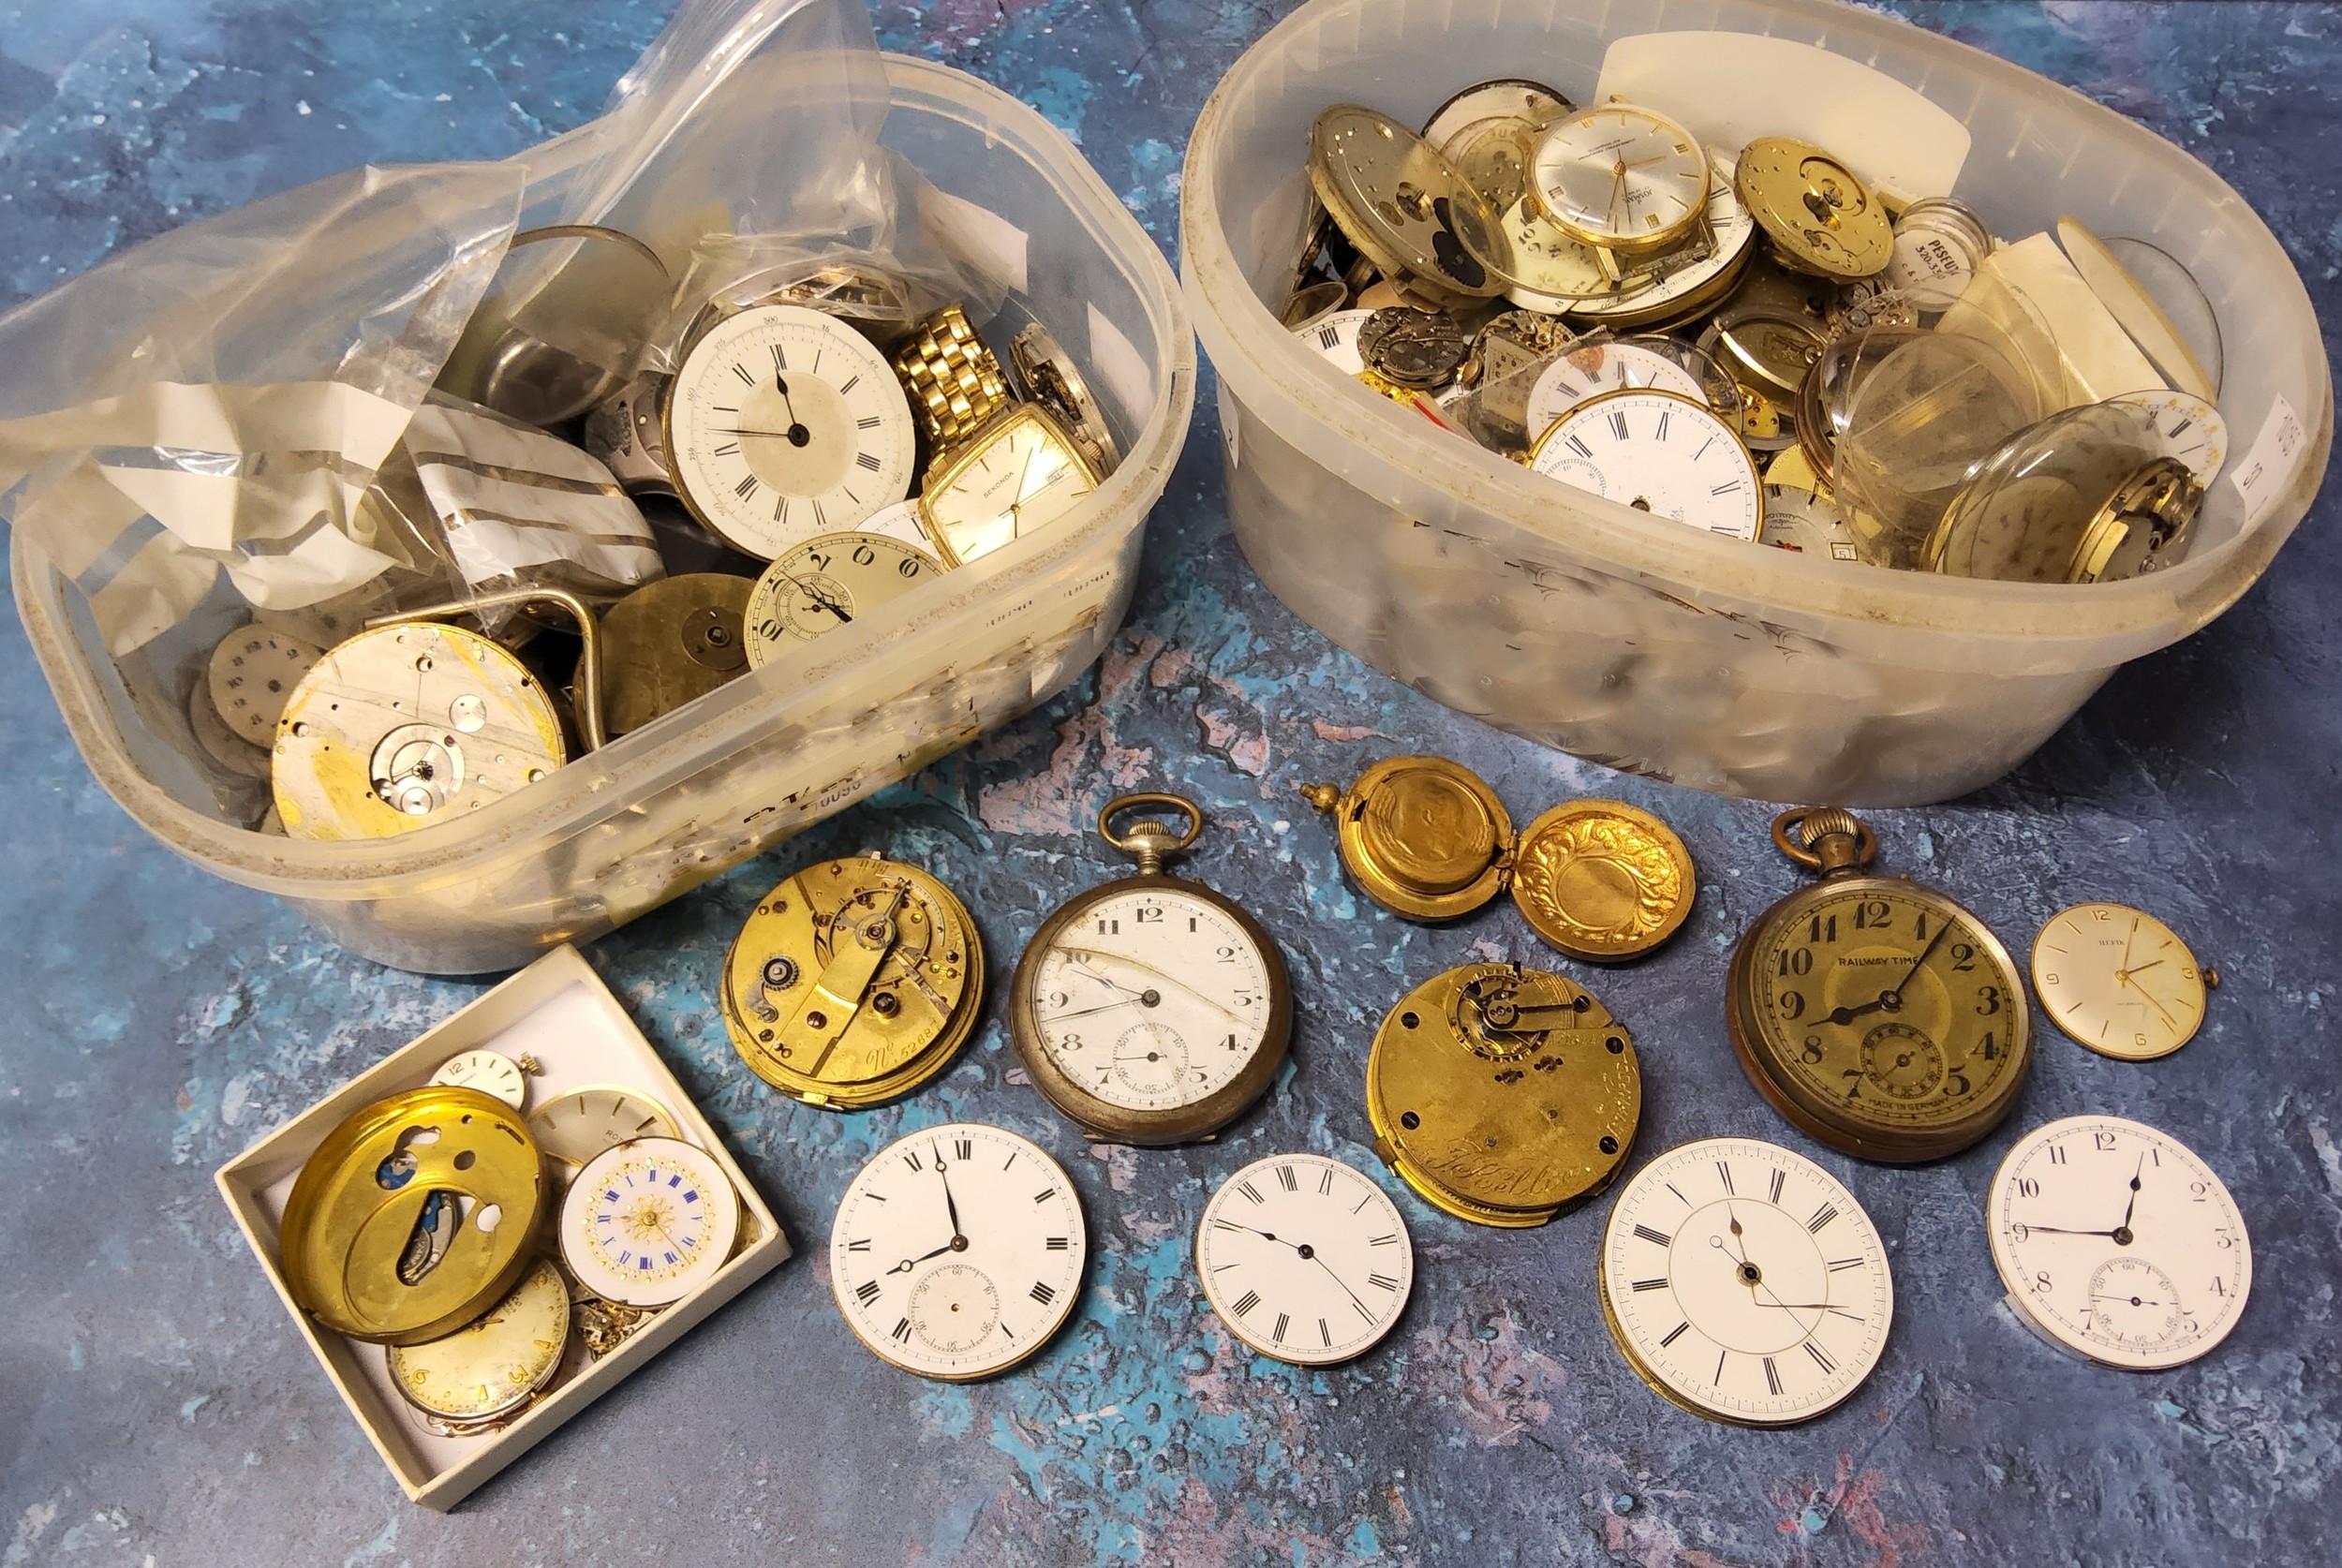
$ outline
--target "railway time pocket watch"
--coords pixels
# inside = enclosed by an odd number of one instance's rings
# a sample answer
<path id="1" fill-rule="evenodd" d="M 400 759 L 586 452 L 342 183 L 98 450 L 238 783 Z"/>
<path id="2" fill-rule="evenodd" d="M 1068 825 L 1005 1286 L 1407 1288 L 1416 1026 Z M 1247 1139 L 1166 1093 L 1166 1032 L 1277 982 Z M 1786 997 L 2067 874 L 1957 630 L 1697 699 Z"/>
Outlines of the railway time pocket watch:
<path id="1" fill-rule="evenodd" d="M 1191 846 L 1205 825 L 1201 810 L 1178 795 L 1140 793 L 1117 797 L 1101 811 L 1097 829 L 1107 843 L 1138 860 L 1138 874 L 1091 889 L 1060 907 L 1044 922 L 1021 957 L 1010 987 L 1010 1028 L 1026 1071 L 1045 1098 L 1094 1139 L 1143 1145 L 1170 1145 L 1209 1137 L 1264 1093 L 1286 1055 L 1293 1015 L 1287 971 L 1273 938 L 1234 901 L 1195 882 L 1163 874 L 1164 861 Z M 1152 807 L 1185 815 L 1184 832 L 1148 817 L 1118 836 L 1113 823 L 1129 812 Z"/>
<path id="2" fill-rule="evenodd" d="M 1608 961 L 1638 956 L 1670 938 L 1689 912 L 1697 890 L 1693 861 L 1679 837 L 1658 819 L 1623 802 L 1591 799 L 1563 803 L 1541 815 L 1516 837 L 1502 801 L 1480 776 L 1445 758 L 1404 755 L 1374 763 L 1345 791 L 1325 784 L 1305 784 L 1300 791 L 1312 805 L 1334 817 L 1342 864 L 1370 899 L 1405 919 L 1430 922 L 1454 920 L 1481 907 L 1506 888 L 1531 928 L 1556 951 L 1583 959 Z"/>
<path id="3" fill-rule="evenodd" d="M 1863 874 L 1877 847 L 1872 830 L 1850 813 L 1831 807 L 1793 809 L 1774 819 L 1773 842 L 1794 862 L 1823 873 L 1819 883 L 1787 895 L 1761 915 L 1734 949 L 1727 980 L 1727 1024 L 1736 1051 L 1754 1085 L 1792 1124 L 1835 1149 L 1870 1160 L 1912 1163 L 1958 1153 L 1988 1133 L 2013 1108 L 2031 1059 L 2029 1008 L 2022 979 L 2002 945 L 1974 915 L 1944 895 L 1904 879 Z"/>
<path id="4" fill-rule="evenodd" d="M 2252 1281 L 2251 1250 L 2245 1222 L 2224 1183 L 2195 1153 L 2157 1129 L 2115 1117 L 2081 1116 L 2052 1122 L 2022 1137 L 2004 1160 L 1989 1191 L 1987 1218 L 1992 1254 L 2018 1317 L 2062 1350 L 2102 1364 L 2139 1371 L 2174 1367 L 2206 1354 L 2230 1333 L 2241 1314 Z"/>
<path id="5" fill-rule="evenodd" d="M 1193 1256 L 1207 1299 L 1232 1335 L 1258 1354 L 1303 1366 L 1325 1366 L 1351 1360 L 1378 1343 L 1395 1325 L 1408 1298 L 1413 1280 L 1413 1249 L 1401 1213 L 1379 1184 L 1344 1162 L 1314 1154 L 1279 1154 L 1256 1161 L 1228 1177 L 1209 1199 L 1197 1230 Z"/>
<path id="6" fill-rule="evenodd" d="M 1819 1416 L 1847 1399 L 1873 1370 L 1884 1350 L 1894 1306 L 1890 1262 L 1877 1232 L 1858 1200 L 1824 1169 L 1787 1149 L 1754 1139 L 1713 1139 L 1679 1146 L 1636 1173 L 1614 1204 L 1597 1256 L 1597 1289 L 1613 1339 L 1636 1373 L 1663 1396 L 1694 1413 L 1742 1426 L 1786 1426 Z"/>
<path id="7" fill-rule="evenodd" d="M 1061 1166 L 1036 1145 L 1000 1128 L 961 1122 L 915 1132 L 879 1152 L 851 1181 L 835 1215 L 830 1242 L 830 1280 L 841 1316 L 873 1354 L 905 1370 L 941 1381 L 971 1382 L 1003 1372 L 1035 1354 L 1071 1315 L 1079 1296 L 1089 1241 L 1078 1196 Z"/>
<path id="8" fill-rule="evenodd" d="M 1565 1206 L 1605 1189 L 1626 1157 L 1639 1117 L 1641 1082 L 1631 1037 L 1591 995 L 1561 976 L 1499 962 L 1453 969 L 1411 991 L 1387 1015 L 1371 1046 L 1366 1074 L 1367 1105 L 1379 1156 L 1425 1200 L 1459 1218 L 1491 1226 L 1524 1228 L 1544 1224 Z"/>

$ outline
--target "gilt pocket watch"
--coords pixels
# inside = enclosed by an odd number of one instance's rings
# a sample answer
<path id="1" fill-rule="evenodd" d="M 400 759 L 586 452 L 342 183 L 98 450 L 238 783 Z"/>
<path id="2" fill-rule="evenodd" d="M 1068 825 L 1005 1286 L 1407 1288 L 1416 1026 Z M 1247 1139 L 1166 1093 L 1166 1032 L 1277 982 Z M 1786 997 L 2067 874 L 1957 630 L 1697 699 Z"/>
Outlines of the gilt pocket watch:
<path id="1" fill-rule="evenodd" d="M 1230 1332 L 1254 1352 L 1305 1367 L 1330 1365 L 1353 1359 L 1379 1342 L 1395 1325 L 1412 1291 L 1412 1244 L 1399 1209 L 1374 1179 L 1339 1161 L 1313 1154 L 1278 1154 L 1260 1160 L 1229 1176 L 1208 1200 L 1196 1233 L 1194 1260 L 1207 1299 Z"/>
<path id="2" fill-rule="evenodd" d="M 2031 1060 L 2030 1011 L 2021 977 L 2002 946 L 1978 918 L 1944 895 L 1904 879 L 1863 874 L 1877 847 L 1870 828 L 1850 813 L 1834 808 L 1797 808 L 1775 818 L 1773 841 L 1792 861 L 1822 873 L 1822 881 L 1781 899 L 1761 916 L 1735 947 L 1727 979 L 1727 1025 L 1735 1048 L 1755 1087 L 1793 1124 L 1834 1149 L 1891 1163 L 1934 1160 L 1965 1149 L 1990 1132 L 2013 1107 Z"/>
<path id="3" fill-rule="evenodd" d="M 1021 957 L 1010 988 L 1010 1027 L 1016 1049 L 1036 1088 L 1091 1138 L 1144 1145 L 1170 1145 L 1209 1137 L 1264 1093 L 1287 1053 L 1292 1011 L 1287 971 L 1272 937 L 1234 901 L 1200 884 L 1163 874 L 1164 861 L 1192 846 L 1205 823 L 1199 808 L 1178 795 L 1140 793 L 1119 796 L 1102 810 L 1097 828 L 1107 843 L 1138 860 L 1137 875 L 1090 889 L 1060 908 L 1044 922 Z M 1119 835 L 1113 823 L 1128 812 L 1152 807 L 1184 814 L 1183 833 L 1149 817 Z"/>

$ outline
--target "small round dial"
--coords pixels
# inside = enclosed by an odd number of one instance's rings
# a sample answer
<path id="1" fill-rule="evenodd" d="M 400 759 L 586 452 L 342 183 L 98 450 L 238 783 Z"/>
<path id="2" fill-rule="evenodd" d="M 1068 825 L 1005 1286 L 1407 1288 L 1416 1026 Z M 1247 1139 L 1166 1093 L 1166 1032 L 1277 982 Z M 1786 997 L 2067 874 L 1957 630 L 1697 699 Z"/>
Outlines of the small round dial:
<path id="1" fill-rule="evenodd" d="M 1610 1213 L 1598 1259 L 1598 1287 L 1612 1335 L 1638 1373 L 1673 1401 L 1710 1418 L 1754 1426 L 1788 1425 L 1820 1415 L 1846 1399 L 1872 1371 L 1883 1352 L 1892 1315 L 1893 1288 L 1885 1247 L 1859 1201 L 1827 1171 L 1787 1149 L 1754 1140 L 1718 1139 L 1680 1146 L 1658 1158 L 1629 1180 Z"/>
<path id="2" fill-rule="evenodd" d="M 1531 464 L 1536 472 L 1655 515 L 1746 541 L 1757 538 L 1762 517 L 1761 487 L 1753 460 L 1738 436 L 1699 400 L 1655 389 L 1608 392 L 1578 405 L 1550 426 L 1537 442 Z"/>
<path id="3" fill-rule="evenodd" d="M 1987 1200 L 1991 1250 L 2014 1309 L 2053 1341 L 2089 1359 L 2130 1369 L 2164 1368 L 2197 1359 L 2217 1345 L 2235 1325 L 2251 1285 L 2252 1262 L 2246 1225 L 2223 1182 L 2194 1152 L 2157 1129 L 2114 1117 L 2083 1116 L 2053 1122 L 2025 1135 L 2010 1150 L 1994 1176 Z"/>
<path id="4" fill-rule="evenodd" d="M 208 690 L 216 712 L 242 739 L 265 747 L 274 744 L 277 724 L 294 689 L 324 650 L 289 633 L 248 626 L 224 639 L 213 651 L 207 669 Z"/>
<path id="5" fill-rule="evenodd" d="M 571 1187 L 560 1216 L 559 1244 L 564 1262 L 584 1288 L 608 1300 L 641 1309 L 667 1306 L 692 1293 L 724 1266 L 741 1229 L 739 1197 L 720 1166 L 706 1152 L 678 1139 L 652 1137 L 614 1146 L 587 1162 Z"/>
<path id="6" fill-rule="evenodd" d="M 464 1053 L 443 1063 L 428 1081 L 432 1084 L 474 1088 L 492 1095 L 517 1111 L 524 1110 L 527 1095 L 527 1075 L 537 1068 L 532 1057 L 515 1060 L 494 1051 L 476 1050 Z"/>
<path id="7" fill-rule="evenodd" d="M 895 539 L 859 532 L 819 536 L 779 556 L 757 582 L 744 617 L 750 668 L 759 668 L 793 647 L 841 628 L 941 573 L 943 566 L 926 551 Z"/>
<path id="8" fill-rule="evenodd" d="M 1294 336 L 1324 356 L 1330 363 L 1346 375 L 1356 377 L 1366 368 L 1358 344 L 1361 331 L 1375 313 L 1370 309 L 1353 309 L 1335 312 L 1294 332 Z"/>
<path id="9" fill-rule="evenodd" d="M 931 535 L 950 552 L 949 565 L 970 562 L 1060 520 L 1095 492 L 1100 476 L 1060 424 L 1035 405 L 1015 407 L 956 451 L 922 492 L 920 504 Z"/>
<path id="10" fill-rule="evenodd" d="M 1591 398 L 1618 391 L 1652 389 L 1673 392 L 1695 402 L 1705 403 L 1705 392 L 1697 377 L 1681 364 L 1655 350 L 1630 343 L 1608 342 L 1570 350 L 1552 360 L 1541 373 L 1528 394 L 1526 429 L 1540 435 L 1564 414 Z"/>
<path id="11" fill-rule="evenodd" d="M 840 1310 L 852 1329 L 875 1354 L 905 1370 L 946 1381 L 970 1381 L 996 1374 L 1033 1354 L 1070 1316 L 1078 1296 L 1088 1246 L 1080 1204 L 1063 1169 L 1041 1148 L 1016 1134 L 980 1124 L 951 1124 L 912 1133 L 878 1153 L 852 1181 L 838 1206 L 830 1241 L 831 1283 Z"/>
<path id="12" fill-rule="evenodd" d="M 1395 1325 L 1412 1291 L 1412 1244 L 1400 1212 L 1383 1189 L 1368 1176 L 1339 1161 L 1306 1153 L 1264 1158 L 1231 1176 L 1209 1199 L 1197 1232 L 1194 1257 L 1207 1299 L 1230 1332 L 1262 1355 L 1303 1365 L 1327 1365 L 1353 1359 L 1373 1346 Z"/>
<path id="13" fill-rule="evenodd" d="M 1547 127 L 1538 144 L 1532 163 L 1532 183 L 1549 215 L 1559 226 L 1589 243 L 1627 253 L 1661 249 L 1677 242 L 1698 222 L 1709 198 L 1710 171 L 1705 155 L 1693 134 L 1669 117 L 1632 105 L 1613 101 Z"/>
<path id="14" fill-rule="evenodd" d="M 2193 954 L 2177 935 L 2152 915 L 2119 905 L 2094 903 L 2073 906 L 2050 918 L 2037 939 L 2032 954 L 2033 979 L 2044 1008 L 2063 1031 L 2094 1052 L 2123 1059 L 2146 1060 L 2174 1053 L 2193 1038 L 2204 1017 L 2207 984 Z"/>
<path id="15" fill-rule="evenodd" d="M 571 1088 L 541 1105 L 529 1117 L 529 1131 L 547 1156 L 566 1166 L 580 1167 L 616 1144 L 642 1138 L 677 1136 L 677 1126 L 664 1107 L 640 1090 L 610 1086 L 589 1086 Z"/>
<path id="16" fill-rule="evenodd" d="M 755 307 L 716 320 L 687 349 L 668 395 L 666 446 L 677 486 L 698 516 L 734 547 L 769 559 L 816 535 L 852 529 L 875 511 L 904 497 L 911 483 L 917 439 L 907 399 L 892 368 L 874 347 L 845 322 L 809 307 L 785 304 Z"/>
<path id="17" fill-rule="evenodd" d="M 419 1411 L 441 1423 L 463 1425 L 488 1423 L 508 1416 L 551 1381 L 558 1369 L 568 1339 L 571 1309 L 566 1284 L 555 1264 L 540 1258 L 513 1290 L 488 1313 L 445 1339 L 388 1350 L 388 1369 L 400 1393 Z"/>

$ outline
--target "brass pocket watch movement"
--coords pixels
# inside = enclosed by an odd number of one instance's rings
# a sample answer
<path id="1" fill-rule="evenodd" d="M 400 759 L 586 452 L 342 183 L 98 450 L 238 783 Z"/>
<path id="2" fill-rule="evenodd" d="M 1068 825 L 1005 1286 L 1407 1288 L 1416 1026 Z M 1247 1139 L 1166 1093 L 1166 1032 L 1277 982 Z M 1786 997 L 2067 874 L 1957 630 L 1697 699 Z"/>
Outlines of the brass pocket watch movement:
<path id="1" fill-rule="evenodd" d="M 1044 922 L 1019 961 L 1010 991 L 1010 1029 L 1026 1072 L 1045 1099 L 1096 1140 L 1170 1146 L 1210 1136 L 1244 1111 L 1267 1088 L 1287 1051 L 1293 1012 L 1287 971 L 1273 938 L 1235 902 L 1199 883 L 1164 874 L 1164 861 L 1192 846 L 1205 823 L 1200 809 L 1178 795 L 1137 793 L 1109 801 L 1097 821 L 1100 836 L 1138 862 L 1138 874 L 1094 888 L 1061 906 Z M 1181 831 L 1149 817 L 1117 834 L 1116 821 L 1147 807 L 1177 812 L 1187 819 Z"/>
<path id="2" fill-rule="evenodd" d="M 1386 281 L 1430 306 L 1448 306 L 1491 297 L 1505 289 L 1512 274 L 1510 245 L 1497 214 L 1466 177 L 1425 140 L 1386 115 L 1358 105 L 1336 105 L 1321 113 L 1312 127 L 1309 173 L 1315 194 L 1343 235 Z"/>
<path id="3" fill-rule="evenodd" d="M 1774 820 L 1773 841 L 1792 861 L 1822 873 L 1822 881 L 1785 897 L 1761 915 L 1734 949 L 1727 980 L 1727 1024 L 1735 1048 L 1753 1084 L 1792 1124 L 1835 1149 L 1869 1160 L 1909 1163 L 1957 1154 L 1987 1134 L 2013 1108 L 2031 1059 L 2029 1010 L 2022 978 L 2005 950 L 1976 916 L 1942 894 L 1903 879 L 1863 874 L 1877 847 L 1872 830 L 1850 813 L 1833 807 L 1791 809 Z"/>
<path id="4" fill-rule="evenodd" d="M 604 723 L 612 736 L 626 734 L 743 674 L 751 665 L 744 622 L 753 584 L 748 579 L 728 574 L 703 572 L 666 577 L 638 588 L 606 611 L 601 617 L 602 648 L 607 670 Z"/>
<path id="5" fill-rule="evenodd" d="M 1445 758 L 1403 755 L 1371 765 L 1345 791 L 1321 783 L 1301 787 L 1311 804 L 1334 817 L 1342 863 L 1362 890 L 1381 907 L 1410 920 L 1438 922 L 1460 918 L 1506 890 L 1537 937 L 1561 953 L 1583 959 L 1609 962 L 1637 956 L 1662 943 L 1681 926 L 1694 901 L 1697 879 L 1688 851 L 1664 821 L 1623 802 L 1592 799 L 1566 802 L 1545 812 L 1516 837 L 1502 801 L 1478 775 Z"/>
<path id="6" fill-rule="evenodd" d="M 1409 992 L 1386 1018 L 1372 1043 L 1366 1073 L 1367 1105 L 1379 1156 L 1426 1201 L 1459 1218 L 1491 1226 L 1524 1228 L 1544 1224 L 1569 1204 L 1602 1191 L 1614 1178 L 1633 1141 L 1640 1108 L 1639 1068 L 1630 1035 L 1595 998 L 1564 977 L 1510 964 L 1484 963 L 1450 969 Z"/>
<path id="7" fill-rule="evenodd" d="M 873 855 L 819 863 L 785 880 L 758 904 L 726 957 L 719 1003 L 732 1042 L 749 1066 L 777 1088 L 806 1103 L 843 1110 L 861 1109 L 909 1092 L 944 1070 L 974 1027 L 982 999 L 984 954 L 976 926 L 962 903 L 928 872 Z"/>

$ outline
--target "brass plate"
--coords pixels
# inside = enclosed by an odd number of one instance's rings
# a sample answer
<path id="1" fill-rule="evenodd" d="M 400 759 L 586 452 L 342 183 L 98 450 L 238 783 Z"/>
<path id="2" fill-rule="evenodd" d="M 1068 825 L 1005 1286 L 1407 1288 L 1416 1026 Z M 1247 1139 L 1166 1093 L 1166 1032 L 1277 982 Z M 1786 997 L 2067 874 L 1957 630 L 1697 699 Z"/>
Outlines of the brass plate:
<path id="1" fill-rule="evenodd" d="M 1571 956 L 1599 961 L 1635 957 L 1663 943 L 1678 930 L 1693 906 L 1697 885 L 1693 860 L 1680 838 L 1660 819 L 1623 802 L 1579 799 L 1553 807 L 1537 818 L 1521 835 L 1512 861 L 1512 894 L 1528 924 L 1545 942 Z"/>
<path id="2" fill-rule="evenodd" d="M 1358 105 L 1335 105 L 1320 114 L 1312 126 L 1309 170 L 1317 196 L 1346 237 L 1384 276 L 1443 304 L 1490 297 L 1502 291 L 1512 270 L 1508 243 L 1493 211 L 1462 174 L 1422 138 L 1387 116 Z"/>
<path id="3" fill-rule="evenodd" d="M 1803 271 L 1844 279 L 1865 277 L 1880 272 L 1893 256 L 1892 220 L 1860 178 L 1818 147 L 1788 138 L 1766 137 L 1750 142 L 1738 160 L 1735 184 L 1743 204 L 1772 242 L 1783 262 Z"/>
<path id="4" fill-rule="evenodd" d="M 1410 919 L 1439 921 L 1456 918 L 1484 905 L 1502 887 L 1504 858 L 1513 837 L 1509 817 L 1492 789 L 1469 769 L 1436 756 L 1401 756 L 1378 762 L 1366 769 L 1346 791 L 1337 794 L 1327 786 L 1308 787 L 1311 801 L 1336 816 L 1339 846 L 1345 866 L 1372 900 Z"/>
<path id="5" fill-rule="evenodd" d="M 744 620 L 753 584 L 749 579 L 719 573 L 694 573 L 662 579 L 636 590 L 609 609 L 600 619 L 605 667 L 605 728 L 614 737 L 635 730 L 746 673 L 749 662 Z"/>

